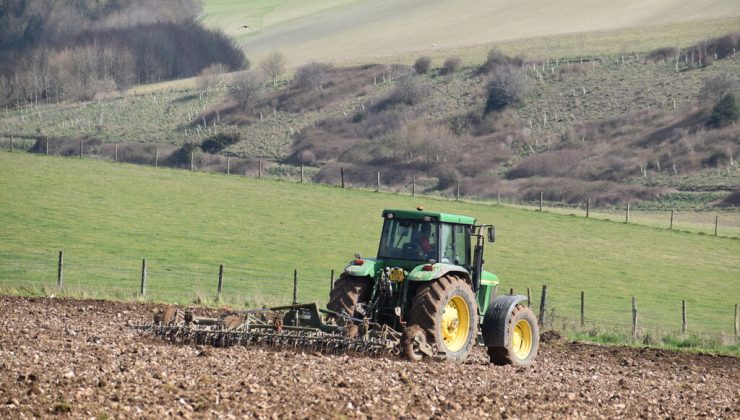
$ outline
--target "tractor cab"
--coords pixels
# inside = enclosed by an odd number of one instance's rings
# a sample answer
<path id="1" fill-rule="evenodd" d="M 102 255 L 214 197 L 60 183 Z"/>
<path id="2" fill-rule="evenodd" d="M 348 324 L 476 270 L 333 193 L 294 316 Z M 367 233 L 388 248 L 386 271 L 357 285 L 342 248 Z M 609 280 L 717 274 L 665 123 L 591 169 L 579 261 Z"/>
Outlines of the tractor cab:
<path id="1" fill-rule="evenodd" d="M 484 242 L 482 232 L 483 228 L 488 228 L 488 238 L 491 243 L 495 240 L 495 232 L 492 226 L 476 225 L 473 217 L 442 213 L 426 212 L 419 206 L 416 211 L 400 210 L 384 210 L 383 215 L 384 221 L 377 259 L 383 261 L 385 265 L 397 266 L 409 271 L 423 264 L 437 264 L 450 270 L 459 267 L 460 274 L 470 279 L 476 292 L 480 284 L 482 272 Z"/>

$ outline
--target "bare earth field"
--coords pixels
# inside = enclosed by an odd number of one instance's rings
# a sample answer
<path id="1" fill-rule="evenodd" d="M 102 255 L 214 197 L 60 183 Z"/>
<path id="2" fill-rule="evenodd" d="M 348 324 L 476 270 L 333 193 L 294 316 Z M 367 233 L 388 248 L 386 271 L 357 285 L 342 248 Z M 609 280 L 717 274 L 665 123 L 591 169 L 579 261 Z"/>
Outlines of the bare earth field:
<path id="1" fill-rule="evenodd" d="M 156 306 L 151 304 L 45 298 L 0 297 L 0 418 L 47 417 L 57 414 L 80 418 L 189 416 L 193 417 L 310 417 L 314 418 L 363 417 L 493 417 L 498 418 L 583 417 L 594 418 L 679 417 L 694 418 L 702 416 L 733 419 L 740 418 L 740 358 L 682 354 L 658 350 L 609 347 L 554 341 L 543 343 L 538 361 L 532 369 L 489 366 L 481 350 L 464 364 L 414 363 L 398 359 L 324 355 L 241 347 L 223 348 L 176 346 L 138 335 L 126 326 L 127 322 L 148 322 Z"/>

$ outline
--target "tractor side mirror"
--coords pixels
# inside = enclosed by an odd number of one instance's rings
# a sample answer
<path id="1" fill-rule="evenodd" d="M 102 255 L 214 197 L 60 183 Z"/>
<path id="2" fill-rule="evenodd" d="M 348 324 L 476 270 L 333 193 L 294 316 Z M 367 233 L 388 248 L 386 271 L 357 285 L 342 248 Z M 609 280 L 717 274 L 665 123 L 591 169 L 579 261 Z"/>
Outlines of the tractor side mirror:
<path id="1" fill-rule="evenodd" d="M 495 231 L 495 227 L 491 226 L 488 229 L 487 233 L 488 238 L 488 242 L 495 242 L 496 233 Z"/>

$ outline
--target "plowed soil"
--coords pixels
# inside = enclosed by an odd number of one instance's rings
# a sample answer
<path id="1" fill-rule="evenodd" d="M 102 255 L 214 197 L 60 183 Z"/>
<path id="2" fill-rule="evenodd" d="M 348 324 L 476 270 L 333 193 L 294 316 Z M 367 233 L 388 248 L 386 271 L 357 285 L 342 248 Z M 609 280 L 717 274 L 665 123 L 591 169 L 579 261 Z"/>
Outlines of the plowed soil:
<path id="1" fill-rule="evenodd" d="M 691 418 L 702 417 L 740 419 L 740 358 L 682 354 L 666 351 L 577 344 L 555 339 L 543 343 L 536 364 L 527 370 L 489 365 L 483 350 L 478 348 L 465 364 L 424 362 L 414 363 L 399 359 L 327 355 L 240 347 L 220 348 L 173 345 L 140 335 L 127 327 L 127 322 L 149 322 L 156 306 L 149 304 L 46 298 L 0 297 L 0 418 L 67 416 L 81 418 L 182 416 L 187 417 L 297 417 L 326 418 L 349 417 L 533 418 L 568 417 L 606 418 L 667 417 Z"/>

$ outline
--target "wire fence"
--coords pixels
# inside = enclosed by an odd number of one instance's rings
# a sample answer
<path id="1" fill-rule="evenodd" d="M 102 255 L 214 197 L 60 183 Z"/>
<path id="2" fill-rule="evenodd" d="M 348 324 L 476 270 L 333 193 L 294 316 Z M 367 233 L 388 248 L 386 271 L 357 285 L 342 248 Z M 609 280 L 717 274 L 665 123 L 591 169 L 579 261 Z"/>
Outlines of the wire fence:
<path id="1" fill-rule="evenodd" d="M 159 262 L 155 259 L 133 261 L 124 268 L 111 266 L 104 255 L 72 255 L 51 253 L 0 254 L 0 290 L 11 293 L 42 295 L 66 295 L 78 297 L 129 300 L 133 299 L 188 304 L 223 304 L 247 308 L 282 305 L 294 302 L 317 302 L 322 307 L 326 302 L 334 280 L 341 271 L 294 268 L 277 271 L 240 266 L 183 265 Z M 542 329 L 576 333 L 586 336 L 613 335 L 615 342 L 634 341 L 650 344 L 672 341 L 694 343 L 698 346 L 740 345 L 738 334 L 738 304 L 733 307 L 718 306 L 713 302 L 671 302 L 668 306 L 663 299 L 639 301 L 633 296 L 604 296 L 597 288 L 567 297 L 555 284 L 546 292 L 536 288 L 497 290 L 497 294 L 514 293 L 528 296 L 528 304 L 539 317 Z"/>
<path id="2" fill-rule="evenodd" d="M 657 344 L 677 341 L 711 347 L 740 344 L 738 303 L 719 305 L 713 301 L 691 301 L 688 305 L 686 300 L 669 301 L 661 296 L 646 299 L 644 303 L 635 296 L 607 294 L 602 290 L 595 288 L 589 291 L 574 294 L 569 298 L 561 293 L 555 297 L 546 296 L 543 304 L 542 291 L 529 288 L 526 294 L 519 290 L 515 293 L 529 296 L 528 302 L 533 311 L 538 314 L 543 330 L 551 329 L 564 332 L 571 332 L 586 336 L 597 336 L 612 335 L 615 342 L 634 341 L 646 344 Z"/>

